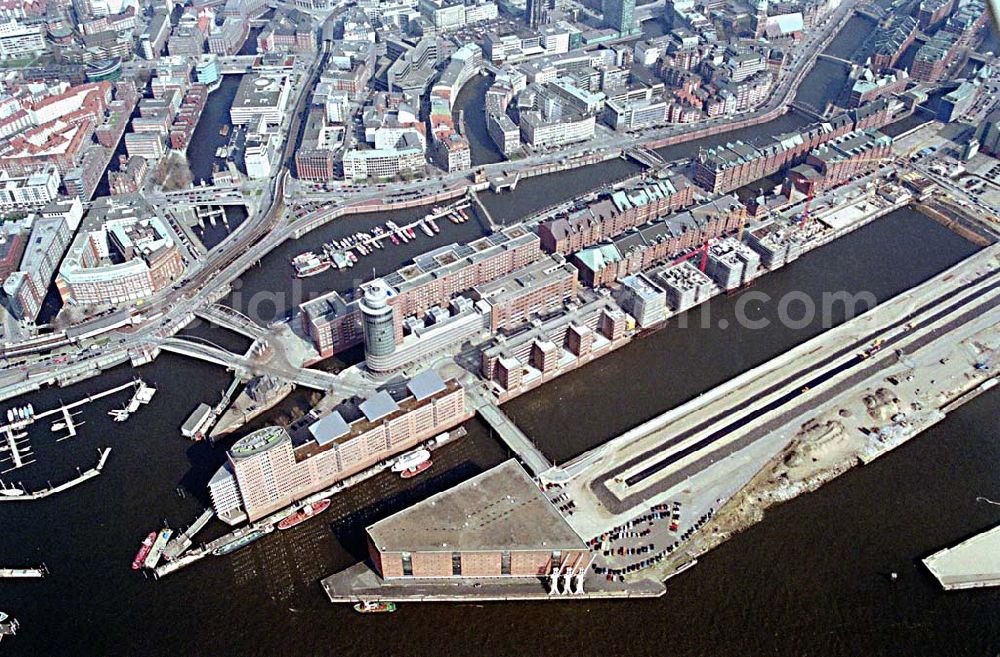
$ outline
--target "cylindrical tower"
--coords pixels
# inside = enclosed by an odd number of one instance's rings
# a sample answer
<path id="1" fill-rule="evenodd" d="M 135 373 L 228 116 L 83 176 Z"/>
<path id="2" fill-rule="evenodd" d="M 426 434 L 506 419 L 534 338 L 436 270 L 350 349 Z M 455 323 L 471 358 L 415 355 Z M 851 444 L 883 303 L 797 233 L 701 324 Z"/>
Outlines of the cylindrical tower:
<path id="1" fill-rule="evenodd" d="M 360 305 L 363 317 L 363 330 L 365 345 L 366 357 L 383 357 L 392 354 L 396 349 L 393 315 L 393 308 L 387 303 L 390 296 L 390 287 L 381 279 L 376 279 L 364 287 L 364 293 Z"/>

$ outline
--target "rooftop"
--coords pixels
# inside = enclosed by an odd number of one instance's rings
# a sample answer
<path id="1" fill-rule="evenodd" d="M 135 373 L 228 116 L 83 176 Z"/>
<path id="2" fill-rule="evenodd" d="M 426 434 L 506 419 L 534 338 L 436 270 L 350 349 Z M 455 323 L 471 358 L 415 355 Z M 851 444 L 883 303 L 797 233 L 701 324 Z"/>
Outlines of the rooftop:
<path id="1" fill-rule="evenodd" d="M 520 550 L 556 550 L 585 549 L 585 545 L 519 464 L 513 459 L 366 528 L 377 549 L 383 552 L 420 551 L 429 552 Z"/>

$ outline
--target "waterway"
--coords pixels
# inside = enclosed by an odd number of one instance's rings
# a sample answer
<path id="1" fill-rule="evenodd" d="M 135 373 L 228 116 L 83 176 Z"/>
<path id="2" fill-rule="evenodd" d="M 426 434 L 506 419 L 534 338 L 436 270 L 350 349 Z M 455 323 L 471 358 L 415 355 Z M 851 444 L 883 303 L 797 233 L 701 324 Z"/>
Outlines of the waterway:
<path id="1" fill-rule="evenodd" d="M 229 110 L 241 81 L 242 75 L 224 75 L 218 89 L 210 94 L 201 118 L 192 137 L 191 146 L 188 150 L 188 162 L 196 184 L 203 180 L 210 184 L 214 165 L 224 166 L 224 161 L 215 157 L 215 150 L 229 143 L 231 135 L 224 136 L 220 134 L 221 127 L 230 123 Z"/>
<path id="2" fill-rule="evenodd" d="M 663 655 L 734 655 L 989 654 L 1000 639 L 1000 590 L 944 594 L 919 564 L 919 558 L 1000 521 L 996 508 L 974 502 L 977 495 L 997 495 L 996 461 L 1000 458 L 1000 393 L 983 396 L 909 444 L 812 494 L 768 512 L 767 520 L 709 554 L 695 568 L 669 583 L 667 596 L 656 601 L 462 605 L 404 605 L 395 615 L 374 619 L 328 604 L 316 580 L 363 557 L 363 526 L 502 461 L 505 452 L 472 422 L 469 436 L 435 454 L 435 467 L 425 476 L 405 483 L 388 473 L 337 498 L 330 512 L 290 532 L 275 533 L 229 558 L 209 558 L 163 580 L 149 581 L 128 568 L 139 539 L 165 518 L 176 527 L 191 521 L 204 503 L 204 484 L 223 457 L 223 447 L 182 440 L 177 427 L 207 390 L 221 392 L 229 377 L 220 369 L 167 355 L 140 372 L 161 389 L 154 401 L 125 425 L 112 424 L 103 412 L 124 402 L 124 396 L 88 405 L 80 438 L 37 448 L 55 481 L 74 474 L 73 464 L 91 465 L 96 446 L 114 446 L 105 474 L 64 495 L 29 504 L 0 506 L 0 550 L 6 566 L 46 562 L 53 574 L 41 581 L 5 581 L 2 607 L 22 621 L 20 633 L 4 642 L 4 656 L 62 657 L 196 654 L 200 656 L 424 655 L 465 656 L 473 643 L 482 655 Z M 132 372 L 123 367 L 100 380 L 32 396 L 37 409 L 127 380 Z M 551 430 L 567 435 L 576 428 L 553 420 Z M 204 539 L 221 531 L 218 522 L 207 529 Z M 884 576 L 893 570 L 901 575 L 893 584 Z"/>
<path id="3" fill-rule="evenodd" d="M 75 466 L 91 467 L 98 447 L 114 447 L 103 475 L 63 495 L 32 503 L 0 505 L 0 566 L 47 564 L 53 574 L 41 581 L 4 581 L 2 607 L 23 622 L 19 634 L 3 642 L 4 655 L 33 657 L 147 655 L 283 655 L 468 654 L 470 644 L 483 655 L 722 655 L 991 654 L 1000 642 L 1000 590 L 943 594 L 918 559 L 1000 521 L 997 508 L 974 502 L 977 495 L 998 495 L 1000 392 L 982 396 L 911 443 L 809 495 L 768 512 L 767 520 L 705 556 L 697 567 L 669 583 L 667 597 L 654 601 L 549 604 L 405 605 L 391 617 L 371 618 L 328 604 L 316 580 L 364 557 L 363 526 L 502 461 L 508 454 L 478 422 L 469 422 L 469 436 L 438 451 L 432 471 L 406 483 L 386 473 L 336 498 L 332 510 L 292 531 L 274 534 L 230 557 L 207 559 L 161 581 L 148 581 L 127 567 L 141 538 L 164 519 L 176 527 L 189 523 L 206 503 L 205 484 L 223 459 L 227 442 L 216 446 L 181 439 L 178 428 L 198 402 L 214 403 L 231 379 L 223 369 L 168 354 L 138 372 L 161 392 L 125 425 L 112 423 L 105 412 L 126 402 L 126 393 L 86 406 L 80 438 L 56 443 L 45 425 L 33 428 L 31 439 L 40 463 L 3 479 L 37 486 L 75 476 Z M 718 328 L 719 319 L 732 319 L 737 296 L 711 301 L 711 328 L 667 328 L 507 406 L 526 430 L 544 439 L 551 454 L 572 454 L 807 338 L 816 327 L 768 332 Z M 825 290 L 870 290 L 880 300 L 916 283 L 971 252 L 972 247 L 923 217 L 896 213 L 763 279 L 752 289 L 773 295 L 797 288 L 812 296 Z M 515 218 L 629 172 L 618 162 L 520 183 L 517 193 L 484 197 L 498 218 Z M 362 215 L 337 222 L 297 242 L 289 242 L 243 278 L 243 292 L 293 296 L 288 257 L 316 243 L 386 220 L 387 215 Z M 429 247 L 422 234 L 415 243 L 383 250 L 354 269 L 305 280 L 299 293 L 352 288 L 370 272 L 385 273 Z M 24 399 L 42 409 L 123 383 L 136 373 L 127 366 L 70 388 L 43 390 Z M 471 222 L 456 226 L 445 222 L 434 244 L 469 240 L 485 228 Z M 252 426 L 302 413 L 309 394 L 297 393 Z M 238 349 L 239 339 L 206 334 Z M 206 530 L 205 539 L 223 530 L 217 522 Z M 273 301 L 273 308 L 291 308 L 288 298 Z M 893 570 L 901 575 L 893 584 L 884 576 Z"/>
<path id="4" fill-rule="evenodd" d="M 487 131 L 485 115 L 485 93 L 494 80 L 490 75 L 479 75 L 467 81 L 456 99 L 453 113 L 456 126 L 461 125 L 462 134 L 469 140 L 472 165 L 477 166 L 504 161 L 503 153 L 498 149 Z M 462 117 L 461 122 L 459 118 L 460 112 Z"/>
<path id="5" fill-rule="evenodd" d="M 752 288 L 737 295 L 718 297 L 670 321 L 665 328 L 616 352 L 551 382 L 504 405 L 505 411 L 550 458 L 561 463 L 731 378 L 770 359 L 844 321 L 847 305 L 824 303 L 824 295 L 843 291 L 852 294 L 868 293 L 880 303 L 913 286 L 973 253 L 977 247 L 911 209 L 903 209 L 810 253 L 783 268 L 760 277 Z M 791 293 L 808 300 L 816 310 L 812 319 L 794 327 L 783 325 L 779 318 L 783 295 Z M 766 329 L 752 330 L 739 327 L 737 309 L 743 305 L 746 319 L 767 321 Z M 788 316 L 802 319 L 806 302 L 789 300 Z M 553 431 L 555 426 L 574 426 L 570 432 Z M 868 306 L 861 304 L 857 314 Z"/>

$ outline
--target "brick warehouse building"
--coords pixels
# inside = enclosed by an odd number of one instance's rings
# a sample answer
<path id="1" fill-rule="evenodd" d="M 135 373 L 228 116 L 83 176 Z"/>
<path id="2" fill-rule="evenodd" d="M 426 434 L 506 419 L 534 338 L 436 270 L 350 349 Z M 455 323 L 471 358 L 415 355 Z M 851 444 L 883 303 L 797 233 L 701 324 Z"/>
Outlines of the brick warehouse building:
<path id="1" fill-rule="evenodd" d="M 421 578 L 537 578 L 569 570 L 579 573 L 586 572 L 593 557 L 587 547 L 520 465 L 513 459 L 368 527 L 369 556 L 376 572 L 384 579 L 396 582 Z"/>

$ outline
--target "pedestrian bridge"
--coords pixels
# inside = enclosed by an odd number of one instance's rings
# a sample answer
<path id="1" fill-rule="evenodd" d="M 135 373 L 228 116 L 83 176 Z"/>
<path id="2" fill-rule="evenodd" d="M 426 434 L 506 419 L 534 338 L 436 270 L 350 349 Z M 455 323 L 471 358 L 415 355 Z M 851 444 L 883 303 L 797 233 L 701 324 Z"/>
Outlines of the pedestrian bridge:
<path id="1" fill-rule="evenodd" d="M 239 311 L 221 304 L 208 304 L 195 311 L 196 315 L 214 324 L 241 334 L 254 340 L 263 339 L 267 334 L 267 330 Z"/>
<path id="2" fill-rule="evenodd" d="M 242 376 L 248 377 L 257 374 L 268 374 L 303 387 L 325 392 L 335 391 L 344 396 L 363 395 L 369 392 L 367 388 L 358 384 L 352 384 L 332 373 L 312 369 L 251 360 L 248 355 L 235 354 L 207 340 L 191 337 L 180 337 L 173 336 L 162 338 L 158 343 L 159 349 L 212 363 L 236 371 Z"/>

